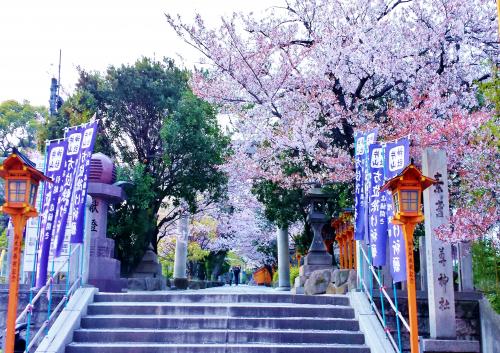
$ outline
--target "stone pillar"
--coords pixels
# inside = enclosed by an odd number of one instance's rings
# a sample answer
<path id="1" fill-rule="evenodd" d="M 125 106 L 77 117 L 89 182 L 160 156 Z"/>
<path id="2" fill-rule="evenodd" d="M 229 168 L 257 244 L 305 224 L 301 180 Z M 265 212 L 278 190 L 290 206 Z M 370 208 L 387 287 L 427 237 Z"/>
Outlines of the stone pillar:
<path id="1" fill-rule="evenodd" d="M 82 284 L 87 286 L 89 278 L 90 255 L 91 241 L 91 217 L 90 208 L 92 204 L 92 197 L 89 195 L 87 195 L 85 209 L 86 215 L 84 229 L 84 241 L 82 245 L 84 247 L 83 251 L 82 276 Z"/>
<path id="2" fill-rule="evenodd" d="M 187 259 L 188 243 L 189 233 L 188 226 L 189 218 L 187 213 L 183 213 L 180 217 L 178 225 L 178 234 L 176 240 L 176 244 L 174 266 L 174 284 L 176 288 L 182 289 L 186 289 L 188 285 L 187 274 L 186 275 L 187 265 Z"/>
<path id="3" fill-rule="evenodd" d="M 438 183 L 423 191 L 424 199 L 425 233 L 427 264 L 427 279 L 430 335 L 432 339 L 456 338 L 455 303 L 453 281 L 453 269 L 451 245 L 443 242 L 435 237 L 434 230 L 440 226 L 449 222 L 449 199 L 446 155 L 444 151 L 427 148 L 423 153 L 422 162 L 422 168 L 423 174 L 437 180 Z"/>
<path id="4" fill-rule="evenodd" d="M 88 279 L 88 283 L 97 287 L 100 291 L 115 292 L 120 292 L 125 285 L 124 281 L 120 280 L 120 262 L 114 258 L 115 245 L 113 239 L 107 238 L 107 218 L 108 207 L 110 203 L 118 203 L 125 200 L 125 194 L 122 188 L 114 184 L 116 177 L 116 173 L 114 165 L 111 159 L 107 156 L 101 153 L 97 153 L 92 155 L 90 163 L 88 193 L 92 198 L 91 203 L 88 209 L 90 222 L 89 226 L 90 230 L 86 237 L 90 239 L 89 261 Z"/>
<path id="5" fill-rule="evenodd" d="M 472 251 L 470 242 L 465 242 L 458 245 L 459 267 L 460 292 L 467 292 L 474 291 L 473 277 L 472 258 Z"/>
<path id="6" fill-rule="evenodd" d="M 91 191 L 94 191 L 90 183 L 89 188 L 89 193 L 93 195 L 92 202 L 89 208 L 90 214 L 90 231 L 89 235 L 90 239 L 89 253 L 90 257 L 88 277 L 88 283 L 98 287 L 100 291 L 120 292 L 123 286 L 120 276 L 120 264 L 118 260 L 114 259 L 114 240 L 107 237 L 107 212 L 109 204 L 106 199 L 95 196 Z"/>
<path id="7" fill-rule="evenodd" d="M 426 266 L 427 268 L 426 259 L 426 248 L 425 243 L 426 245 L 425 237 L 420 237 L 419 246 L 420 269 L 420 290 L 425 291 L 427 290 L 427 271 Z"/>
<path id="8" fill-rule="evenodd" d="M 279 277 L 279 286 L 276 290 L 286 291 L 290 291 L 290 267 L 289 248 L 288 227 L 279 228 L 277 232 L 278 263 Z"/>

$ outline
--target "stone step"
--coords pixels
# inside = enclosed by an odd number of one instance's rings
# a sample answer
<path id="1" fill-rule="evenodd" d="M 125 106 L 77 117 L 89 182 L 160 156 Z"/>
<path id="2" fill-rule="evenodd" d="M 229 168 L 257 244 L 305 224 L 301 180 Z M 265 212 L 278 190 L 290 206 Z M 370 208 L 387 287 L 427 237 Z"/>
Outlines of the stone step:
<path id="1" fill-rule="evenodd" d="M 184 303 L 168 303 L 138 302 L 134 303 L 130 302 L 125 303 L 117 302 L 101 303 L 89 304 L 87 311 L 88 315 L 183 315 L 219 316 L 240 317 L 323 317 L 350 318 L 354 318 L 354 312 L 351 307 L 343 306 L 299 305 L 275 303 L 252 304 L 247 303 L 237 304 L 215 304 L 206 303 L 202 304 Z"/>
<path id="2" fill-rule="evenodd" d="M 236 318 L 229 318 L 226 316 L 215 316 L 211 317 L 201 316 L 160 316 L 138 315 L 104 315 L 100 316 L 87 316 L 82 319 L 81 328 L 144 328 L 167 329 L 244 329 L 281 329 L 286 330 L 307 328 L 313 330 L 332 330 L 359 331 L 359 326 L 358 321 L 354 319 L 330 318 L 293 318 L 289 317 L 281 318 L 254 317 Z"/>
<path id="3" fill-rule="evenodd" d="M 102 343 L 71 343 L 66 348 L 66 353 L 169 353 L 370 353 L 370 349 L 365 345 L 360 345 L 352 344 L 350 345 L 338 344 L 268 344 L 264 345 L 258 344 L 176 344 L 126 343 Z"/>
<path id="4" fill-rule="evenodd" d="M 257 343 L 262 344 L 266 343 L 281 344 L 289 343 L 293 344 L 300 343 L 325 344 L 364 344 L 364 336 L 361 332 L 339 331 L 288 330 L 287 331 L 273 330 L 228 330 L 224 329 L 216 330 L 178 330 L 112 329 L 81 329 L 74 332 L 74 342 L 92 342 L 115 343 L 119 342 L 150 343 L 173 343 L 182 344 L 221 343 L 236 344 Z"/>
<path id="5" fill-rule="evenodd" d="M 189 303 L 279 303 L 302 304 L 329 305 L 340 305 L 345 306 L 349 305 L 349 300 L 347 296 L 340 295 L 324 296 L 311 296 L 283 294 L 278 293 L 274 294 L 203 294 L 189 293 L 181 294 L 171 293 L 164 294 L 150 293 L 104 293 L 95 295 L 94 302 L 166 302 Z"/>

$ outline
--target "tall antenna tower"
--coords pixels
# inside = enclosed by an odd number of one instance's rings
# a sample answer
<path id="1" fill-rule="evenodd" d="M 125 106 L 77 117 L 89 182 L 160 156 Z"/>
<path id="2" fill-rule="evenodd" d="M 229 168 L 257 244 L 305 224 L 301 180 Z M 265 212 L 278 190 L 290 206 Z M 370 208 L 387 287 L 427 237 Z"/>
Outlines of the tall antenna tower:
<path id="1" fill-rule="evenodd" d="M 60 48 L 59 56 L 58 75 L 57 79 L 53 77 L 51 80 L 50 94 L 49 107 L 49 112 L 50 116 L 56 115 L 59 109 L 63 105 L 63 101 L 59 94 L 60 93 L 61 61 L 62 52 Z"/>

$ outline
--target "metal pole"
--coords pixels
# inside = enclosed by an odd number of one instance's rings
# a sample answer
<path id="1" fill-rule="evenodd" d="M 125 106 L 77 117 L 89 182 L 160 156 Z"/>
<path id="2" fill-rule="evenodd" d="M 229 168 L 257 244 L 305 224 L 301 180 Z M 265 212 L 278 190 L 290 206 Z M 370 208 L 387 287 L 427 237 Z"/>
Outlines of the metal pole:
<path id="1" fill-rule="evenodd" d="M 9 290 L 8 308 L 6 326 L 6 336 L 5 353 L 14 353 L 16 318 L 17 314 L 19 287 L 20 261 L 21 257 L 21 251 L 23 231 L 27 221 L 28 217 L 22 214 L 11 215 L 14 227 L 14 242 L 13 251 L 11 259 L 9 282 L 10 281 Z"/>

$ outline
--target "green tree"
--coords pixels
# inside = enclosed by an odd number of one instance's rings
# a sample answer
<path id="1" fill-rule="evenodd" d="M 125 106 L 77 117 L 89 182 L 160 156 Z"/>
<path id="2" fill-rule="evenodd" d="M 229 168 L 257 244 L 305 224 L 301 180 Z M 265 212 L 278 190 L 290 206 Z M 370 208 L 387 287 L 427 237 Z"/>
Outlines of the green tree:
<path id="1" fill-rule="evenodd" d="M 43 136 L 62 137 L 62 127 L 88 121 L 95 112 L 101 121 L 96 150 L 110 155 L 120 162 L 133 186 L 127 188 L 129 198 L 126 203 L 114 207 L 109 219 L 109 233 L 116 241 L 119 258 L 126 263 L 124 272 L 132 271 L 150 242 L 156 249 L 159 231 L 163 225 L 175 219 L 179 215 L 174 212 L 165 217 L 158 215 L 161 208 L 179 205 L 182 199 L 187 202 L 192 212 L 196 211 L 197 194 L 203 193 L 209 199 L 215 200 L 223 194 L 226 176 L 218 167 L 223 163 L 228 150 L 229 138 L 222 133 L 217 123 L 216 110 L 209 104 L 197 98 L 188 87 L 189 72 L 177 68 L 172 60 L 165 59 L 163 63 L 143 58 L 130 65 L 110 66 L 105 74 L 81 71 L 76 93 L 64 104 L 58 117 L 50 120 L 44 127 Z"/>
<path id="2" fill-rule="evenodd" d="M 288 189 L 279 186 L 273 182 L 266 179 L 255 184 L 252 191 L 264 207 L 264 215 L 266 219 L 278 226 L 287 226 L 298 220 L 304 222 L 304 231 L 295 236 L 293 240 L 299 254 L 304 255 L 307 253 L 313 237 L 312 230 L 307 222 L 308 203 L 305 199 L 305 189 L 300 188 Z M 329 195 L 327 202 L 327 207 L 325 211 L 328 217 L 334 216 L 340 213 L 346 208 L 352 207 L 352 201 L 353 185 L 349 183 L 338 183 L 330 185 L 326 185 L 323 189 L 325 193 Z"/>
<path id="3" fill-rule="evenodd" d="M 3 229 L 0 234 L 0 249 L 7 249 L 8 245 L 7 233 L 6 230 L 8 229 Z"/>
<path id="4" fill-rule="evenodd" d="M 11 147 L 28 148 L 36 148 L 36 137 L 38 128 L 41 120 L 45 119 L 48 115 L 47 108 L 40 106 L 32 106 L 27 100 L 20 103 L 14 100 L 8 100 L 0 103 L 0 154 L 5 157 Z"/>
<path id="5" fill-rule="evenodd" d="M 496 247 L 491 239 L 484 239 L 476 242 L 472 245 L 474 285 L 484 293 L 491 303 L 496 312 L 500 314 L 500 250 Z"/>

